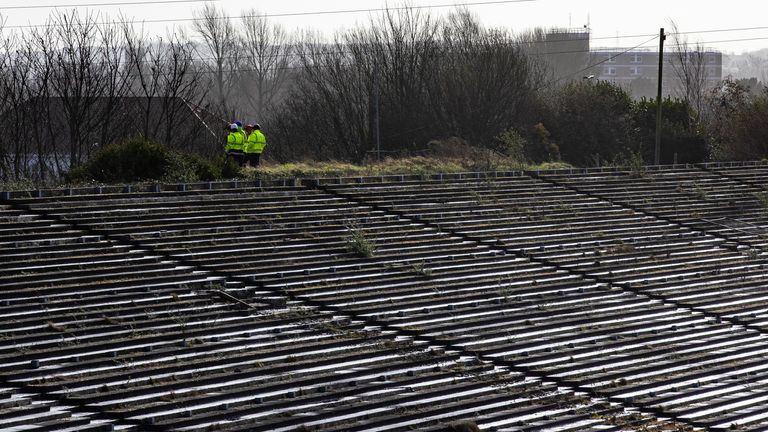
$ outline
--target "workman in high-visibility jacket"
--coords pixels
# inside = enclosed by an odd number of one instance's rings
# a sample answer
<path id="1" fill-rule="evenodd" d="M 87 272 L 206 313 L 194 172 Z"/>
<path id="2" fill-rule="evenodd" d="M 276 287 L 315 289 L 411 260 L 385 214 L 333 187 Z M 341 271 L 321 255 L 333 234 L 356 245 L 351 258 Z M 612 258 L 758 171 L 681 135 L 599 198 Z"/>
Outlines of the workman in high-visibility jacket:
<path id="1" fill-rule="evenodd" d="M 225 148 L 227 156 L 242 167 L 245 163 L 244 148 L 244 143 L 243 134 L 238 129 L 237 125 L 233 123 L 229 125 L 229 131 Z"/>
<path id="2" fill-rule="evenodd" d="M 236 126 L 237 124 L 237 129 L 240 134 L 241 134 L 243 139 L 243 143 L 245 143 L 247 136 L 247 134 L 245 130 L 244 129 L 243 124 L 239 121 L 235 121 Z"/>
<path id="3" fill-rule="evenodd" d="M 244 128 L 247 134 L 247 137 L 244 148 L 245 158 L 248 163 L 253 167 L 259 166 L 260 156 L 266 145 L 266 138 L 260 130 L 260 125 L 258 124 L 253 125 L 249 124 Z"/>

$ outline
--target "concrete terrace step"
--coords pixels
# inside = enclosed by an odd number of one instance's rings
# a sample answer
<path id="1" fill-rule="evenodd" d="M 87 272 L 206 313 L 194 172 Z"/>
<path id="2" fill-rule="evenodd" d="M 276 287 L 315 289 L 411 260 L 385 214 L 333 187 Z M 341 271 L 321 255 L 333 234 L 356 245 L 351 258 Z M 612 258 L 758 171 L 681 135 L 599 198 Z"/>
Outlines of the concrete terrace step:
<path id="1" fill-rule="evenodd" d="M 733 207 L 748 212 L 747 222 L 759 226 L 760 216 L 748 190 L 732 198 L 734 180 L 698 169 L 680 167 L 649 171 L 643 180 L 624 172 L 497 174 L 492 177 L 388 178 L 308 182 L 305 187 L 192 187 L 83 195 L 49 192 L 13 197 L 9 217 L 32 223 L 20 229 L 17 255 L 5 276 L 13 289 L 0 306 L 0 327 L 7 333 L 0 378 L 12 387 L 55 400 L 118 426 L 150 430 L 218 428 L 222 430 L 294 430 L 302 427 L 323 430 L 435 430 L 465 418 L 498 430 L 615 430 L 676 427 L 718 428 L 734 423 L 749 431 L 768 427 L 763 407 L 766 299 L 759 289 L 763 275 L 760 235 L 699 220 L 727 216 Z M 378 247 L 373 256 L 358 255 L 347 246 L 356 232 Z M 47 241 L 46 235 L 74 236 L 98 238 L 95 243 Z M 68 244 L 91 262 L 87 270 L 65 256 Z M 259 299 L 263 297 L 283 298 L 282 307 Z M 112 274 L 104 286 L 89 277 Z M 21 257 L 42 256 L 40 263 L 25 263 Z M 99 261 L 98 248 L 110 251 Z M 656 198 L 644 203 L 640 193 Z"/>

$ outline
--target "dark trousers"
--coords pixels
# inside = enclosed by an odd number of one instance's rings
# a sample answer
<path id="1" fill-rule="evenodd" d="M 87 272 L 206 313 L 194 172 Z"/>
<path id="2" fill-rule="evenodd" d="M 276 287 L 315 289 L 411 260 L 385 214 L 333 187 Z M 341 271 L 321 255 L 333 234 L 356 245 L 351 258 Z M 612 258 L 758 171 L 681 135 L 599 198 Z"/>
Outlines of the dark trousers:
<path id="1" fill-rule="evenodd" d="M 248 153 L 244 155 L 246 156 L 247 161 L 252 167 L 255 167 L 259 165 L 260 159 L 260 153 Z"/>
<path id="2" fill-rule="evenodd" d="M 246 156 L 242 151 L 236 150 L 231 150 L 227 153 L 227 157 L 240 166 L 244 166 L 246 162 Z"/>

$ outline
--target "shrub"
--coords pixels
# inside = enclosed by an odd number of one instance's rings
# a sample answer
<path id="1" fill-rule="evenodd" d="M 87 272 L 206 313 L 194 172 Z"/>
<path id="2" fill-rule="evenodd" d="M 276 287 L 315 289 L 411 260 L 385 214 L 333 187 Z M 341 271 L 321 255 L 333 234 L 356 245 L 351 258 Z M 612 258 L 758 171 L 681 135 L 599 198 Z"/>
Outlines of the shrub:
<path id="1" fill-rule="evenodd" d="M 505 130 L 494 138 L 494 143 L 497 150 L 503 154 L 522 162 L 526 161 L 526 148 L 528 144 L 527 140 L 516 130 L 511 128 Z"/>
<path id="2" fill-rule="evenodd" d="M 237 163 L 232 160 L 223 156 L 218 159 L 217 164 L 219 168 L 218 173 L 220 177 L 226 179 L 240 177 L 241 175 L 241 169 Z"/>
<path id="3" fill-rule="evenodd" d="M 552 138 L 541 136 L 541 140 L 545 147 L 550 143 L 556 142 L 559 155 L 566 161 L 582 166 L 593 166 L 596 154 L 603 160 L 611 160 L 616 152 L 628 146 L 628 134 L 630 130 L 632 101 L 628 93 L 621 87 L 606 81 L 595 82 L 579 80 L 567 84 L 560 88 L 549 102 L 553 118 L 547 122 Z M 555 155 L 555 147 L 547 150 L 551 157 Z"/>
<path id="4" fill-rule="evenodd" d="M 543 123 L 539 122 L 533 127 L 535 136 L 541 150 L 539 153 L 543 152 L 546 156 L 549 162 L 558 161 L 561 159 L 560 149 L 558 145 L 551 140 L 551 134 L 547 128 L 545 127 Z"/>
<path id="5" fill-rule="evenodd" d="M 169 164 L 165 173 L 161 179 L 165 181 L 193 182 L 196 181 L 210 181 L 222 178 L 223 164 L 216 165 L 210 161 L 197 155 L 187 154 L 175 152 L 169 152 Z"/>
<path id="6" fill-rule="evenodd" d="M 187 154 L 174 151 L 161 144 L 148 141 L 140 137 L 134 137 L 122 143 L 109 145 L 98 152 L 83 166 L 75 167 L 65 174 L 65 180 L 72 182 L 88 181 L 93 180 L 106 183 L 129 182 L 152 180 L 188 182 L 217 180 L 223 176 L 222 172 L 229 169 L 225 163 L 215 164 L 197 155 Z"/>
<path id="7" fill-rule="evenodd" d="M 348 227 L 349 237 L 347 238 L 346 247 L 348 251 L 362 258 L 370 258 L 374 256 L 376 249 L 375 242 L 365 237 L 365 234 L 363 230 L 355 226 Z"/>
<path id="8" fill-rule="evenodd" d="M 668 98 L 662 100 L 662 123 L 661 136 L 660 163 L 672 163 L 676 153 L 678 163 L 697 163 L 706 160 L 708 156 L 708 145 L 702 132 L 698 130 L 695 120 L 697 114 L 689 104 L 683 100 Z M 631 141 L 627 147 L 640 153 L 646 161 L 653 161 L 655 148 L 657 104 L 655 100 L 642 99 L 634 102 L 631 111 L 632 129 L 630 133 Z"/>
<path id="9" fill-rule="evenodd" d="M 163 178 L 170 163 L 170 151 L 160 144 L 150 142 L 140 138 L 132 138 L 123 143 L 109 145 L 98 152 L 85 166 L 83 172 L 89 179 L 105 182 L 136 181 Z"/>
<path id="10" fill-rule="evenodd" d="M 27 179 L 21 179 L 14 181 L 0 181 L 0 191 L 29 191 L 34 189 L 38 187 L 36 183 L 31 180 Z"/>
<path id="11" fill-rule="evenodd" d="M 629 172 L 631 177 L 636 178 L 640 178 L 644 177 L 646 173 L 645 166 L 645 161 L 641 152 L 635 152 L 631 150 L 625 150 L 627 151 L 617 153 L 609 164 L 610 165 L 623 168 Z"/>

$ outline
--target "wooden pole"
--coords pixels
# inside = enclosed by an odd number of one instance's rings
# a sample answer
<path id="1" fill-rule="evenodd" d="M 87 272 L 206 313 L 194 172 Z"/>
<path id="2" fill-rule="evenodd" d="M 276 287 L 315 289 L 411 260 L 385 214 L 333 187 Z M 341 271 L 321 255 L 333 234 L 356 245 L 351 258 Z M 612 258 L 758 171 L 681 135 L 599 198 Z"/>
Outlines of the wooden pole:
<path id="1" fill-rule="evenodd" d="M 655 152 L 654 150 L 654 165 L 660 165 L 661 132 L 662 126 L 662 79 L 664 57 L 663 48 L 666 37 L 664 32 L 664 28 L 660 28 L 660 38 L 658 68 L 657 106 L 656 121 Z"/>

